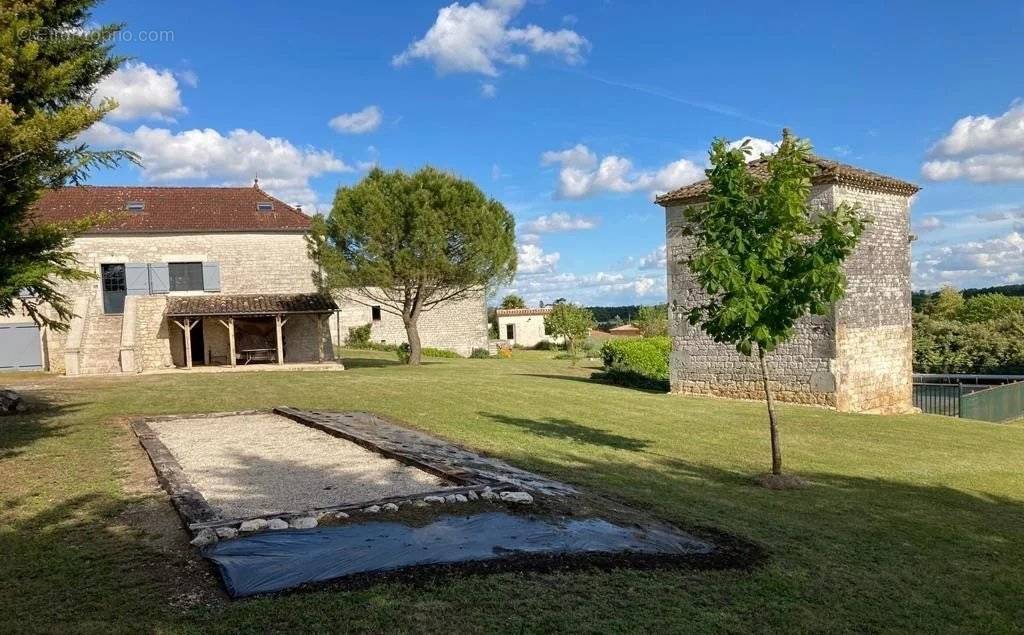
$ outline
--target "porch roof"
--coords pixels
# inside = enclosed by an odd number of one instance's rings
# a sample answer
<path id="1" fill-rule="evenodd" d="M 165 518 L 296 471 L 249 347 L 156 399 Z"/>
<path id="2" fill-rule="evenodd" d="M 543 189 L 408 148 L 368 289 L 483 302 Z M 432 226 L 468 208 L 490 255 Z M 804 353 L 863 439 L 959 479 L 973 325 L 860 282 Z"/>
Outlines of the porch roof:
<path id="1" fill-rule="evenodd" d="M 253 316 L 264 315 L 330 313 L 338 309 L 334 300 L 326 295 L 315 293 L 306 294 L 224 294 L 169 297 L 165 314 L 169 317 L 224 316 Z"/>

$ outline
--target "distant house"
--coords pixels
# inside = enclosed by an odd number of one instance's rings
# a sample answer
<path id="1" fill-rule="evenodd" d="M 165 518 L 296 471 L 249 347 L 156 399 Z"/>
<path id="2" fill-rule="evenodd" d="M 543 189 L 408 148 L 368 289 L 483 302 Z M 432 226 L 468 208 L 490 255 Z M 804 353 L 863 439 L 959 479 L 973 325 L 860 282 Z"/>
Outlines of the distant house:
<path id="1" fill-rule="evenodd" d="M 542 308 L 504 309 L 496 310 L 496 317 L 498 324 L 498 338 L 510 341 L 515 345 L 526 347 L 533 347 L 542 342 L 562 343 L 562 338 L 549 335 L 546 331 L 544 318 L 552 312 L 551 306 Z"/>
<path id="2" fill-rule="evenodd" d="M 72 246 L 81 269 L 96 275 L 93 279 L 59 285 L 73 305 L 75 315 L 66 333 L 40 328 L 22 315 L 0 317 L 0 369 L 40 369 L 72 375 L 132 372 L 204 365 L 238 366 L 259 363 L 323 362 L 333 358 L 332 335 L 343 341 L 348 325 L 373 324 L 373 338 L 399 344 L 405 338 L 400 319 L 344 296 L 330 297 L 317 293 L 312 276 L 316 266 L 309 257 L 305 238 L 312 219 L 301 211 L 254 187 L 69 187 L 46 193 L 33 208 L 32 219 L 41 222 L 67 221 L 106 211 L 112 218 L 77 237 Z M 487 342 L 484 296 L 429 311 L 421 320 L 420 332 L 424 345 L 451 348 L 465 354 Z"/>
<path id="3" fill-rule="evenodd" d="M 642 335 L 642 331 L 634 325 L 630 324 L 626 324 L 613 328 L 608 331 L 612 336 L 621 337 L 637 337 Z"/>

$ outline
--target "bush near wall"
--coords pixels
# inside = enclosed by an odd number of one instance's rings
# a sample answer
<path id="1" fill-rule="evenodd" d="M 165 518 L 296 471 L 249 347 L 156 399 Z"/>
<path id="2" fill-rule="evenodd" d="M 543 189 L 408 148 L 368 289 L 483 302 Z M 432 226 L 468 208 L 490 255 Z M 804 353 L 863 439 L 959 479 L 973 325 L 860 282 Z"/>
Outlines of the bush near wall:
<path id="1" fill-rule="evenodd" d="M 360 326 L 350 327 L 348 330 L 348 337 L 345 343 L 349 346 L 358 346 L 365 345 L 370 343 L 371 331 L 372 325 L 368 323 Z"/>
<path id="2" fill-rule="evenodd" d="M 622 385 L 663 390 L 669 390 L 669 357 L 671 350 L 671 340 L 667 337 L 648 337 L 646 338 L 615 339 L 605 342 L 601 349 L 601 355 L 604 366 L 604 372 L 596 374 L 596 377 Z"/>

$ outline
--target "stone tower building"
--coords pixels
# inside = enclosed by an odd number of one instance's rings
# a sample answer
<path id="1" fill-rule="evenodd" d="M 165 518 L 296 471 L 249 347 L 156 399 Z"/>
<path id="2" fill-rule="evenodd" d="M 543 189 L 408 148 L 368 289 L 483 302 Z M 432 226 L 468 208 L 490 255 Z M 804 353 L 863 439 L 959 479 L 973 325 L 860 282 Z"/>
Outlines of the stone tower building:
<path id="1" fill-rule="evenodd" d="M 889 413 L 909 411 L 912 406 L 912 348 L 909 211 L 912 196 L 920 189 L 913 184 L 829 160 L 813 157 L 817 172 L 812 179 L 811 206 L 827 210 L 842 202 L 858 203 L 872 219 L 854 253 L 846 260 L 847 292 L 829 316 L 808 316 L 799 322 L 794 337 L 771 356 L 771 375 L 779 400 L 828 406 L 844 411 Z M 681 234 L 684 208 L 706 201 L 709 182 L 703 181 L 662 195 L 655 201 L 666 209 L 669 329 L 674 344 L 669 371 L 672 391 L 738 398 L 764 399 L 756 359 L 741 355 L 730 345 L 718 344 L 686 320 L 687 311 L 699 302 L 701 292 L 684 261 L 690 244 Z M 751 171 L 764 173 L 764 161 L 759 159 L 749 163 Z"/>

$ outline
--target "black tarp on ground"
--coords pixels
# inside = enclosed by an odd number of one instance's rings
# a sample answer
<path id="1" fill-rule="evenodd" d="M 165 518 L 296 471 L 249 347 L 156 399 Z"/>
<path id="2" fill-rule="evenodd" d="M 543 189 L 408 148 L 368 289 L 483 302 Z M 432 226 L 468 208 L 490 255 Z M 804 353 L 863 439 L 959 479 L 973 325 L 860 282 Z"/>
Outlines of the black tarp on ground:
<path id="1" fill-rule="evenodd" d="M 308 583 L 329 581 L 353 575 L 398 570 L 416 566 L 452 564 L 491 560 L 513 555 L 532 555 L 616 553 L 662 554 L 673 556 L 707 554 L 713 550 L 712 546 L 693 537 L 664 528 L 645 528 L 621 526 L 596 518 L 557 521 L 498 512 L 489 512 L 470 516 L 443 516 L 425 526 L 415 527 L 391 521 L 358 523 L 307 530 L 271 531 L 220 542 L 207 548 L 202 554 L 217 564 L 229 594 L 236 597 L 280 591 Z"/>

